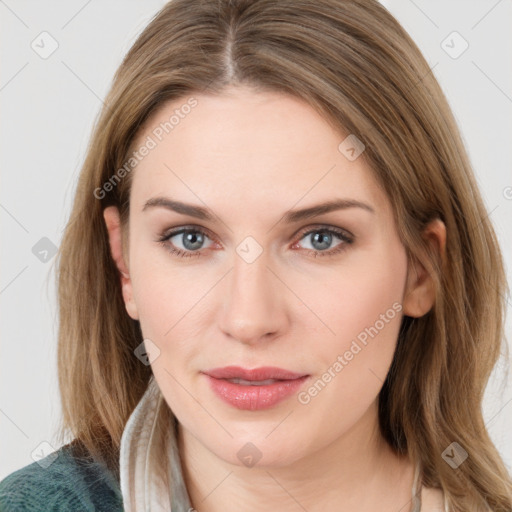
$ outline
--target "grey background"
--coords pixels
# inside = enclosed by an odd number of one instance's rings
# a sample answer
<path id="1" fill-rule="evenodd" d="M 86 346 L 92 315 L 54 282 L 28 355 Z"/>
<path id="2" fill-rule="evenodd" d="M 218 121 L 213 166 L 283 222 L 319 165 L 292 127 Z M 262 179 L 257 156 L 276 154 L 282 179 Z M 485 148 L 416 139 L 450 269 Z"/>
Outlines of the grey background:
<path id="1" fill-rule="evenodd" d="M 52 247 L 58 246 L 69 212 L 78 174 L 92 128 L 117 67 L 140 31 L 165 2 L 161 0 L 137 1 L 90 0 L 54 1 L 0 0 L 0 34 L 1 40 L 0 97 L 2 117 L 0 127 L 1 161 L 0 216 L 1 235 L 0 254 L 0 324 L 2 328 L 0 367 L 0 479 L 60 447 L 53 436 L 61 413 L 58 394 L 56 364 L 57 317 L 53 273 L 49 274 L 53 259 Z M 421 48 L 450 101 L 471 158 L 489 214 L 496 228 L 506 260 L 509 280 L 511 284 L 512 238 L 510 234 L 512 214 L 512 58 L 512 0 L 429 0 L 382 0 Z M 512 462 L 512 386 L 504 371 L 506 364 L 502 358 L 486 392 L 484 415 L 492 438 L 510 470 Z M 51 49 L 51 38 L 40 35 L 45 30 L 58 44 L 56 51 L 44 60 L 31 46 L 39 44 L 39 52 Z M 511 302 L 508 298 L 507 339 L 511 339 Z M 464 43 L 454 30 L 470 45 L 466 51 L 456 58 Z"/>

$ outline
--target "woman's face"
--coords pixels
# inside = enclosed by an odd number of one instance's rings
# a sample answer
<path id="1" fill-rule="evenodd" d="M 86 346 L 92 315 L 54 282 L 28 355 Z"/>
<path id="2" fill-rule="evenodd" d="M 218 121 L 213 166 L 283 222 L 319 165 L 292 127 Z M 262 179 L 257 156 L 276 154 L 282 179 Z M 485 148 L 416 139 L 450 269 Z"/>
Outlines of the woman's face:
<path id="1" fill-rule="evenodd" d="M 288 95 L 237 88 L 217 96 L 198 95 L 164 105 L 145 125 L 135 147 L 148 146 L 134 172 L 130 201 L 129 248 L 123 266 L 129 276 L 124 278 L 123 292 L 129 316 L 139 320 L 157 383 L 183 429 L 214 454 L 228 462 L 241 466 L 247 453 L 264 465 L 286 465 L 326 447 L 359 426 L 376 420 L 377 397 L 392 361 L 402 315 L 416 303 L 404 248 L 399 240 L 389 201 L 358 153 L 363 148 L 336 131 L 307 104 Z M 283 382 L 272 380 L 263 385 L 237 384 L 207 376 L 208 371 L 229 366 L 251 369 L 276 366 L 305 378 Z M 339 208 L 313 211 L 319 204 L 339 202 Z M 165 204 L 183 204 L 174 210 Z M 257 381 L 266 375 L 248 375 Z"/>

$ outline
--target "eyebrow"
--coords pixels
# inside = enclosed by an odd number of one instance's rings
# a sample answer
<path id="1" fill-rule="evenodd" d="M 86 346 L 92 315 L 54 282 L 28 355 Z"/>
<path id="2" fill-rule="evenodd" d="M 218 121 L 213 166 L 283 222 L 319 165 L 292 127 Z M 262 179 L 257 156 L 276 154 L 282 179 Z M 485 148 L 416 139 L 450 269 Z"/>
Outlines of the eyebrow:
<path id="1" fill-rule="evenodd" d="M 336 199 L 325 202 L 309 207 L 301 209 L 288 211 L 284 214 L 283 219 L 285 223 L 295 223 L 310 219 L 320 215 L 339 210 L 343 210 L 351 208 L 359 208 L 374 214 L 375 210 L 369 205 L 361 201 L 350 199 Z M 146 211 L 150 208 L 161 207 L 182 214 L 190 216 L 207 221 L 215 221 L 215 215 L 207 208 L 177 201 L 166 197 L 155 197 L 148 200 L 143 206 L 142 211 Z"/>

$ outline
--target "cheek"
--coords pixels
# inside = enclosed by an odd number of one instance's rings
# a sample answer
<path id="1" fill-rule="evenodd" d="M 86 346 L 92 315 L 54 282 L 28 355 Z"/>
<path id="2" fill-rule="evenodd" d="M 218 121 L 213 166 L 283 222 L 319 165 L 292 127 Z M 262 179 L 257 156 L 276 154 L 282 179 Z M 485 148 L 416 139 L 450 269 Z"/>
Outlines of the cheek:
<path id="1" fill-rule="evenodd" d="M 184 366 L 181 362 L 192 359 L 200 350 L 200 332 L 204 327 L 205 317 L 206 295 L 211 285 L 203 273 L 201 274 L 198 267 L 186 269 L 177 265 L 173 266 L 163 248 L 153 249 L 149 247 L 145 251 L 141 245 L 133 253 L 131 270 L 133 293 L 139 315 L 139 321 L 144 338 L 148 338 L 159 347 L 161 355 L 154 363 L 153 367 L 162 366 L 169 369 L 178 365 Z"/>
<path id="2" fill-rule="evenodd" d="M 163 338 L 165 334 L 173 325 L 173 310 L 175 309 L 172 305 L 178 302 L 178 294 L 172 280 L 169 276 L 160 276 L 151 272 L 150 268 L 146 268 L 134 278 L 132 278 L 134 293 L 134 299 L 136 303 L 139 315 L 142 331 L 146 337 L 154 336 L 158 338 Z"/>
<path id="3" fill-rule="evenodd" d="M 295 421 L 302 418 L 309 431 L 322 434 L 312 442 L 314 446 L 323 446 L 330 441 L 351 430 L 358 421 L 371 421 L 372 412 L 377 406 L 377 398 L 384 382 L 393 358 L 402 315 L 401 310 L 402 291 L 405 278 L 405 259 L 384 258 L 381 252 L 381 258 L 361 258 L 360 264 L 347 266 L 347 272 L 340 272 L 323 287 L 323 291 L 313 298 L 322 306 L 321 317 L 334 333 L 323 329 L 323 335 L 316 340 L 309 340 L 308 347 L 316 372 L 309 384 L 297 397 L 299 404 Z"/>
<path id="4" fill-rule="evenodd" d="M 377 258 L 374 253 L 360 256 L 357 264 L 347 265 L 346 270 L 337 273 L 313 299 L 321 306 L 322 311 L 319 315 L 334 333 L 327 332 L 315 346 L 314 355 L 318 372 L 310 384 L 299 397 L 299 402 L 305 405 L 305 411 L 312 407 L 315 412 L 308 421 L 316 423 L 317 427 L 324 429 L 326 437 L 335 437 L 339 432 L 350 428 L 357 419 L 362 417 L 378 396 L 392 361 L 402 316 L 402 296 L 406 273 L 406 254 L 400 250 L 387 252 L 380 251 Z"/>
<path id="5" fill-rule="evenodd" d="M 179 273 L 171 271 L 171 267 L 162 260 L 163 249 L 157 244 L 142 240 L 132 244 L 130 256 L 130 273 L 134 298 L 139 316 L 139 320 L 144 337 L 153 339 L 158 343 L 165 339 L 165 334 L 174 326 L 176 314 L 182 309 L 183 299 L 183 285 L 179 278 Z"/>
<path id="6" fill-rule="evenodd" d="M 329 320 L 329 324 L 335 332 L 339 330 L 354 335 L 359 331 L 372 324 L 396 302 L 402 302 L 407 270 L 407 262 L 405 252 L 400 246 L 380 250 L 373 249 L 356 253 L 353 258 L 334 272 L 329 273 L 329 279 L 324 279 L 313 295 L 308 291 L 310 303 L 318 306 L 318 310 L 323 312 L 325 318 Z"/>

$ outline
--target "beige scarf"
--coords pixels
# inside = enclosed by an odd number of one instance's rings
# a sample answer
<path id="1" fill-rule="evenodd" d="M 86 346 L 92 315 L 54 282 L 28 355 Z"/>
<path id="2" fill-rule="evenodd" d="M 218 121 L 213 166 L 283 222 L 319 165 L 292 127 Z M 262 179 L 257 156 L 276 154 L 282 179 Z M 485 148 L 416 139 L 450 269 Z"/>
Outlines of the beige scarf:
<path id="1" fill-rule="evenodd" d="M 175 423 L 169 415 L 170 411 L 153 376 L 151 376 L 147 389 L 137 406 L 129 418 L 122 435 L 120 451 L 120 485 L 123 498 L 124 510 L 128 512 L 188 512 L 192 509 L 183 478 L 176 438 Z"/>

